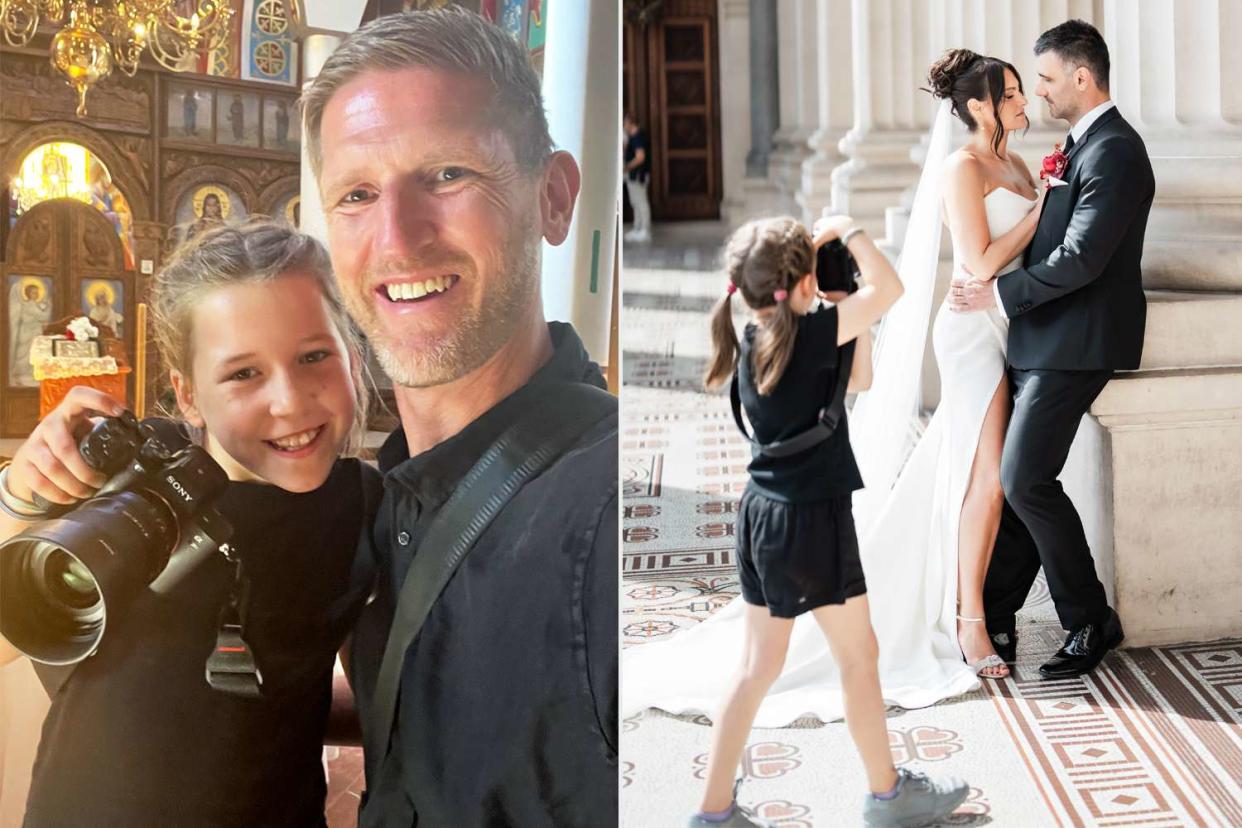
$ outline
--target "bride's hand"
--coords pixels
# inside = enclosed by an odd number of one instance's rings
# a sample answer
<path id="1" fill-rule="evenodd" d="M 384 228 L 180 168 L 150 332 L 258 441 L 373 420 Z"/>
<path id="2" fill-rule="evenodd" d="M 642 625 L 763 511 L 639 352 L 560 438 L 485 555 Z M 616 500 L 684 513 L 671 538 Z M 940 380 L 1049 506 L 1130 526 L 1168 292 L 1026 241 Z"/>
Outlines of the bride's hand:
<path id="1" fill-rule="evenodd" d="M 813 245 L 817 248 L 833 240 L 841 237 L 846 232 L 855 225 L 855 221 L 848 215 L 823 215 L 815 222 L 812 229 Z"/>
<path id="2" fill-rule="evenodd" d="M 1037 193 L 1037 199 L 1032 209 L 1037 217 L 1041 214 L 1044 202 L 1047 195 L 1052 188 L 1050 180 L 1044 179 L 1041 183 Z"/>

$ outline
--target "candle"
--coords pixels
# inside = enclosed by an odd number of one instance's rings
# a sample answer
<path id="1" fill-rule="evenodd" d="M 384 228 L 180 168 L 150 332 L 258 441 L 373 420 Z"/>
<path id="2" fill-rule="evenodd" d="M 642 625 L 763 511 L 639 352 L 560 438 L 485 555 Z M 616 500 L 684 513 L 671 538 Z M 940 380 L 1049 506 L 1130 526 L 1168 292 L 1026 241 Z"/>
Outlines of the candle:
<path id="1" fill-rule="evenodd" d="M 136 308 L 137 316 L 135 339 L 136 344 L 135 359 L 135 399 L 134 412 L 137 418 L 141 420 L 145 415 L 146 370 L 147 366 L 147 313 L 148 307 L 146 303 L 139 303 Z"/>

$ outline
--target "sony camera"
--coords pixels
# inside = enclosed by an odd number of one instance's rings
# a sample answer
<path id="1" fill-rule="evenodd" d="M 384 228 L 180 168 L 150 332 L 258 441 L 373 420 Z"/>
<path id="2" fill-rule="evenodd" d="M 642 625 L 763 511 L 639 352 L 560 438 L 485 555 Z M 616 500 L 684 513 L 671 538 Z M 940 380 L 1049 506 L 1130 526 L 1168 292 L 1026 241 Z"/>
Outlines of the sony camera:
<path id="1" fill-rule="evenodd" d="M 851 293 L 857 290 L 856 280 L 859 273 L 857 263 L 844 244 L 838 238 L 819 246 L 816 256 L 816 276 L 819 292 L 842 292 Z"/>
<path id="2" fill-rule="evenodd" d="M 173 451 L 127 411 L 122 416 L 100 420 L 78 445 L 86 463 L 109 478 L 94 496 L 75 505 L 50 511 L 47 519 L 0 545 L 0 635 L 33 660 L 52 665 L 72 665 L 92 654 L 100 645 L 108 618 L 158 577 L 174 556 L 200 560 L 219 549 L 230 537 L 233 529 L 212 505 L 228 485 L 227 475 L 202 448 L 192 445 Z"/>

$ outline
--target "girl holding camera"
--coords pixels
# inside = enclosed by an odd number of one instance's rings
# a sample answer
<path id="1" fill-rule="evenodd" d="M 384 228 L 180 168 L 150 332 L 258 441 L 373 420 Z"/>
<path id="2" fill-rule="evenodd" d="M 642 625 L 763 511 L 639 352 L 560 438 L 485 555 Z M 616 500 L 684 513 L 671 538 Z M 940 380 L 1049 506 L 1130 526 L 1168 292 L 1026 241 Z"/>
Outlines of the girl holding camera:
<path id="1" fill-rule="evenodd" d="M 192 438 L 223 468 L 231 482 L 215 506 L 234 527 L 230 545 L 240 554 L 250 585 L 244 632 L 262 675 L 262 695 L 254 699 L 209 688 L 203 671 L 216 647 L 221 613 L 233 589 L 234 567 L 220 554 L 209 556 L 164 590 L 148 589 L 109 616 L 96 654 L 69 668 L 34 665 L 52 700 L 38 752 L 24 825 L 324 826 L 325 781 L 321 758 L 330 705 L 335 657 L 371 589 L 371 563 L 355 552 L 379 496 L 379 472 L 341 453 L 360 447 L 366 407 L 360 344 L 338 295 L 325 249 L 312 238 L 270 221 L 209 229 L 181 248 L 156 278 L 152 299 L 154 330 L 184 422 L 149 420 L 158 437 L 174 451 Z M 77 443 L 96 414 L 119 415 L 123 406 L 95 390 L 78 387 L 38 425 L 0 478 L 0 538 L 11 537 L 41 517 L 33 495 L 65 506 L 90 497 L 105 480 L 82 460 Z M 0 664 L 18 657 L 15 650 L 0 638 Z"/>
<path id="2" fill-rule="evenodd" d="M 828 438 L 794 455 L 773 458 L 757 452 L 748 469 L 750 479 L 738 507 L 736 556 L 746 613 L 743 663 L 731 679 L 713 723 L 706 789 L 691 826 L 764 826 L 738 805 L 730 787 L 760 702 L 781 671 L 795 617 L 810 612 L 821 629 L 841 671 L 847 725 L 864 764 L 871 794 L 864 799 L 864 819 L 868 825 L 912 825 L 929 823 L 952 812 L 967 797 L 968 787 L 958 779 L 936 780 L 893 767 L 877 668 L 878 653 L 851 511 L 851 493 L 863 486 L 850 446 L 846 420 L 843 416 Z M 792 218 L 760 219 L 744 225 L 731 236 L 726 249 L 727 291 L 714 310 L 712 320 L 713 353 L 705 381 L 708 388 L 723 385 L 736 373 L 741 402 L 759 444 L 771 444 L 806 431 L 819 421 L 826 394 L 837 385 L 838 348 L 866 334 L 903 293 L 901 282 L 885 257 L 848 216 L 825 217 L 816 224 L 814 238 Z M 819 297 L 814 269 L 817 247 L 839 237 L 856 260 L 865 285 L 833 306 L 811 312 Z M 740 341 L 733 328 L 731 299 L 737 291 L 754 314 Z"/>

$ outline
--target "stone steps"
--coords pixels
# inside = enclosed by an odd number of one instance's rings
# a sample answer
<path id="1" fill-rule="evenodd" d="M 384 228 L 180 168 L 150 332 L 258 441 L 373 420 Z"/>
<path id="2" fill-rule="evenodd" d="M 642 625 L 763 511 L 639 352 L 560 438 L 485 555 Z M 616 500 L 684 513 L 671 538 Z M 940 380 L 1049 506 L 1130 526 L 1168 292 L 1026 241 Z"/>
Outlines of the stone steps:
<path id="1" fill-rule="evenodd" d="M 1147 290 L 1148 311 L 1144 349 L 1140 370 L 1242 366 L 1242 293 Z"/>

